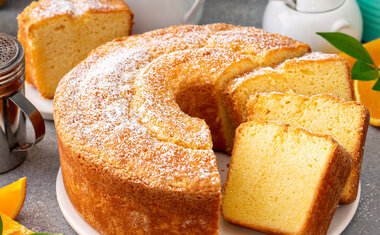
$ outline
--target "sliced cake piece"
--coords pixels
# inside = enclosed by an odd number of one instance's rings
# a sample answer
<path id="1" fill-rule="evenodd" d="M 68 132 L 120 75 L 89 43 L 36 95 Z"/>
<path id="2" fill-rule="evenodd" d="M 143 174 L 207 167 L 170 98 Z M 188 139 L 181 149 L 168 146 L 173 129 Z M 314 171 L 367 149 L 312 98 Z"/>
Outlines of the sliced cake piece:
<path id="1" fill-rule="evenodd" d="M 224 186 L 222 202 L 222 215 L 227 221 L 265 232 L 281 234 L 326 234 L 339 200 L 344 185 L 351 169 L 351 159 L 348 153 L 330 136 L 314 134 L 304 130 L 289 127 L 274 123 L 257 121 L 250 121 L 242 124 L 238 127 L 227 180 Z"/>
<path id="2" fill-rule="evenodd" d="M 132 29 L 132 23 L 133 14 L 123 0 L 114 0 L 110 1 L 96 0 L 41 0 L 32 3 L 17 17 L 19 25 L 18 38 L 22 44 L 25 50 L 25 68 L 26 80 L 40 91 L 41 95 L 46 98 L 53 98 L 57 86 L 60 79 L 82 60 L 86 57 L 91 50 L 98 46 L 116 38 L 129 35 Z"/>
<path id="3" fill-rule="evenodd" d="M 326 134 L 330 135 L 350 153 L 353 161 L 353 167 L 348 180 L 344 189 L 340 203 L 345 204 L 351 203 L 356 199 L 360 177 L 364 146 L 368 127 L 369 118 L 369 114 L 366 108 L 362 105 L 356 102 L 345 102 L 337 98 L 327 94 L 308 97 L 291 93 L 268 93 L 264 94 L 257 94 L 251 97 L 247 104 L 248 120 L 264 120 L 281 122 L 296 127 L 304 128 L 316 133 Z"/>
<path id="4" fill-rule="evenodd" d="M 224 100 L 235 128 L 241 123 L 246 121 L 246 113 L 245 106 L 250 95 L 259 92 L 269 92 L 273 91 L 284 92 L 291 90 L 297 93 L 309 96 L 324 93 L 328 93 L 346 100 L 353 100 L 353 94 L 349 66 L 344 58 L 337 55 L 314 52 L 298 58 L 287 60 L 274 69 L 269 67 L 257 69 L 231 81 L 227 85 L 224 91 Z"/>

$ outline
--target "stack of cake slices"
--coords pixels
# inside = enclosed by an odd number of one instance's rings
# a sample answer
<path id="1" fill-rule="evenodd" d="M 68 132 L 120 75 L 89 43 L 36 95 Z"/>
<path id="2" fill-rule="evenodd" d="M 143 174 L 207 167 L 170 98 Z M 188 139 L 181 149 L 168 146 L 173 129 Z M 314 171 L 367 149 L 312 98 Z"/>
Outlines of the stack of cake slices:
<path id="1" fill-rule="evenodd" d="M 232 154 L 230 167 L 223 193 L 222 214 L 225 219 L 231 222 L 265 232 L 285 234 L 326 234 L 338 203 L 345 204 L 352 203 L 357 197 L 363 152 L 369 116 L 367 109 L 362 105 L 356 102 L 342 100 L 331 95 L 323 94 L 309 97 L 291 92 L 270 92 L 268 93 L 257 93 L 249 97 L 244 112 L 240 118 L 244 123 L 237 128 L 234 148 Z"/>

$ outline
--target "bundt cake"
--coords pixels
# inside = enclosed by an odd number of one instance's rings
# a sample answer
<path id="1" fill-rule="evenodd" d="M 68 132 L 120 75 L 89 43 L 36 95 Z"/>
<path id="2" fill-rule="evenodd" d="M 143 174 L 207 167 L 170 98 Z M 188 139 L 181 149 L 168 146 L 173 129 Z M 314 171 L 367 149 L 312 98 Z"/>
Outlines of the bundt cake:
<path id="1" fill-rule="evenodd" d="M 52 99 L 57 86 L 60 79 L 76 65 L 87 56 L 90 51 L 100 45 L 119 37 L 125 36 L 130 34 L 132 29 L 132 21 L 133 15 L 123 0 L 40 0 L 37 2 L 33 2 L 17 17 L 19 24 L 18 38 L 25 50 L 25 71 L 26 81 L 38 89 L 43 97 Z"/>
<path id="2" fill-rule="evenodd" d="M 325 54 L 317 52 L 313 52 L 298 58 L 289 59 L 279 65 L 275 68 L 259 68 L 242 76 L 237 79 L 230 81 L 224 91 L 224 96 L 225 102 L 230 114 L 235 129 L 241 123 L 246 121 L 246 104 L 249 96 L 257 92 L 269 92 L 273 91 L 282 92 L 286 92 L 292 89 L 295 93 L 309 96 L 324 93 L 328 93 L 348 101 L 353 100 L 353 95 L 350 68 L 347 62 L 343 57 L 333 54 Z"/>
<path id="3" fill-rule="evenodd" d="M 78 213 L 94 228 L 104 234 L 150 233 L 155 234 L 214 234 L 218 232 L 220 197 L 220 181 L 213 149 L 228 151 L 232 149 L 234 130 L 222 97 L 222 92 L 227 83 L 258 67 L 273 66 L 287 59 L 301 56 L 310 51 L 309 45 L 289 38 L 250 27 L 244 27 L 221 24 L 200 26 L 175 26 L 138 35 L 117 39 L 93 50 L 88 57 L 68 73 L 59 83 L 54 100 L 54 117 L 57 133 L 62 173 L 67 194 Z"/>
<path id="4" fill-rule="evenodd" d="M 351 159 L 348 153 L 331 136 L 313 134 L 303 129 L 298 129 L 274 123 L 258 121 L 252 121 L 241 124 L 236 130 L 236 138 L 227 179 L 223 189 L 222 206 L 222 215 L 227 221 L 272 234 L 326 234 L 332 219 L 344 186 L 351 169 Z"/>
<path id="5" fill-rule="evenodd" d="M 150 63 L 140 74 L 136 79 L 133 99 L 131 105 L 142 125 L 149 130 L 150 134 L 159 140 L 179 145 L 187 148 L 198 149 L 212 149 L 212 142 L 209 133 L 209 129 L 204 120 L 191 117 L 184 113 L 176 102 L 179 94 L 183 99 L 193 97 L 193 102 L 187 101 L 186 110 L 192 110 L 192 114 L 200 113 L 194 116 L 210 116 L 208 123 L 212 123 L 213 119 L 224 114 L 222 109 L 224 107 L 220 97 L 220 93 L 225 83 L 229 80 L 240 74 L 250 70 L 257 66 L 249 57 L 223 49 L 215 49 L 203 48 L 174 52 L 160 57 Z M 202 110 L 197 107 L 206 107 L 211 104 L 216 104 L 213 108 L 202 114 Z M 221 134 L 226 133 L 225 129 L 221 129 Z M 221 128 L 225 127 L 222 120 Z M 184 99 L 181 103 L 185 103 Z"/>
<path id="6" fill-rule="evenodd" d="M 247 104 L 248 120 L 263 120 L 280 122 L 286 124 L 296 127 L 300 127 L 317 133 L 330 135 L 350 153 L 353 161 L 353 167 L 348 180 L 344 189 L 340 203 L 345 204 L 352 203 L 356 199 L 360 177 L 364 146 L 368 127 L 369 117 L 368 110 L 362 105 L 356 102 L 345 102 L 335 97 L 326 94 L 313 96 L 309 98 L 301 95 L 297 95 L 293 93 L 269 93 L 265 94 L 257 94 L 252 96 Z"/>

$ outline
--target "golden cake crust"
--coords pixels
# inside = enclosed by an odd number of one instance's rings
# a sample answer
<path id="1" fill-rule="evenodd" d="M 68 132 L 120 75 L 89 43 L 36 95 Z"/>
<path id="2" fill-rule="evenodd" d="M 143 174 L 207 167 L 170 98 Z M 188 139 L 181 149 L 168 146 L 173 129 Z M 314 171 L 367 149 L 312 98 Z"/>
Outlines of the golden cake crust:
<path id="1" fill-rule="evenodd" d="M 180 234 L 186 231 L 190 234 L 202 233 L 209 234 L 215 234 L 218 229 L 220 196 L 218 180 L 218 175 L 214 175 L 214 179 L 205 178 L 215 183 L 215 187 L 208 182 L 204 184 L 197 182 L 197 186 L 187 191 L 185 185 L 181 185 L 182 190 L 172 190 L 177 187 L 173 183 L 173 189 L 161 187 L 153 187 L 137 180 L 125 179 L 126 175 L 121 172 L 110 167 L 104 167 L 107 163 L 92 164 L 82 155 L 75 152 L 63 143 L 58 136 L 58 143 L 62 172 L 66 191 L 73 205 L 81 216 L 93 227 L 103 234 L 124 234 L 128 233 L 141 234 L 149 233 L 153 234 L 162 233 Z"/>
<path id="2" fill-rule="evenodd" d="M 197 101 L 198 89 L 177 86 L 180 82 L 166 86 L 167 96 L 154 96 L 155 89 L 170 81 L 164 80 L 154 81 L 154 76 L 143 77 L 144 73 L 150 71 L 157 76 L 163 76 L 158 72 L 166 71 L 180 76 L 186 69 L 182 71 L 174 66 L 178 61 L 188 58 L 191 65 L 197 64 L 197 56 L 204 56 L 205 64 L 198 64 L 199 68 L 189 66 L 188 73 L 209 70 L 210 80 L 194 83 L 204 85 L 220 80 L 225 73 L 219 74 L 218 68 L 228 72 L 229 78 L 240 71 L 233 69 L 235 64 L 244 71 L 264 63 L 285 59 L 289 56 L 302 55 L 311 49 L 306 44 L 256 29 L 222 24 L 203 26 L 177 26 L 114 40 L 92 51 L 89 56 L 64 77 L 59 84 L 54 100 L 54 118 L 57 132 L 62 170 L 66 189 L 70 199 L 82 217 L 98 230 L 105 234 L 136 232 L 169 233 L 192 233 L 213 234 L 217 232 L 220 197 L 220 181 L 212 148 L 210 131 L 203 121 L 185 115 L 181 109 L 190 114 L 206 120 L 217 120 L 218 116 L 206 116 L 218 113 L 212 110 L 208 113 L 199 111 L 200 107 L 211 110 L 222 103 L 216 86 L 212 85 L 201 91 L 213 98 L 203 106 L 189 106 L 185 99 Z M 140 102 L 137 95 L 146 92 L 149 86 L 141 86 L 135 80 L 155 86 L 150 97 L 140 96 L 150 105 L 163 98 L 174 116 L 183 116 L 189 121 L 182 124 L 184 129 L 177 133 L 184 138 L 171 139 L 158 137 L 159 131 L 171 129 L 170 117 L 168 128 L 154 128 L 145 121 L 143 110 L 138 111 Z M 223 132 L 223 122 L 216 122 L 211 128 L 216 149 L 226 150 L 228 144 Z M 153 221 L 158 214 L 163 215 L 161 227 Z M 196 130 L 194 137 L 186 139 L 189 130 Z M 144 224 L 133 221 L 133 215 L 138 216 Z M 119 210 L 121 202 L 126 202 L 127 209 Z M 203 73 L 195 74 L 195 80 L 199 81 Z M 111 225 L 103 219 L 113 218 Z M 153 68 L 148 66 L 156 63 L 160 66 Z M 98 192 L 98 195 L 87 195 L 89 192 Z M 247 42 L 257 43 L 246 47 Z M 169 56 L 176 59 L 168 61 Z M 146 113 L 153 109 L 147 108 Z M 108 187 L 115 184 L 115 188 Z"/>

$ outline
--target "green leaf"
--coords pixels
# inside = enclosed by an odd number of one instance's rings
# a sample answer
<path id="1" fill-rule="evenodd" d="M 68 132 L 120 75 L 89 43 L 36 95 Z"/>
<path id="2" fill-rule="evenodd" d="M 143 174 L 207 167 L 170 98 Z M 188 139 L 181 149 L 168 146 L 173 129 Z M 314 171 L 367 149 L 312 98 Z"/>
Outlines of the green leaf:
<path id="1" fill-rule="evenodd" d="M 371 57 L 367 51 L 359 41 L 352 37 L 346 34 L 338 32 L 317 32 L 317 34 L 321 36 L 325 39 L 335 47 L 345 53 L 354 58 L 362 60 L 367 63 L 369 64 L 373 64 L 374 66 L 374 63 Z"/>
<path id="2" fill-rule="evenodd" d="M 1 215 L 0 217 L 0 235 L 4 234 L 3 233 L 3 223 Z"/>
<path id="3" fill-rule="evenodd" d="M 380 91 L 380 79 L 379 78 L 373 87 L 371 88 L 376 91 Z"/>
<path id="4" fill-rule="evenodd" d="M 351 71 L 352 75 L 352 79 L 357 80 L 369 81 L 372 80 L 377 79 L 379 76 L 377 68 L 373 67 L 373 66 L 366 63 L 360 60 L 357 60 L 353 66 Z"/>

